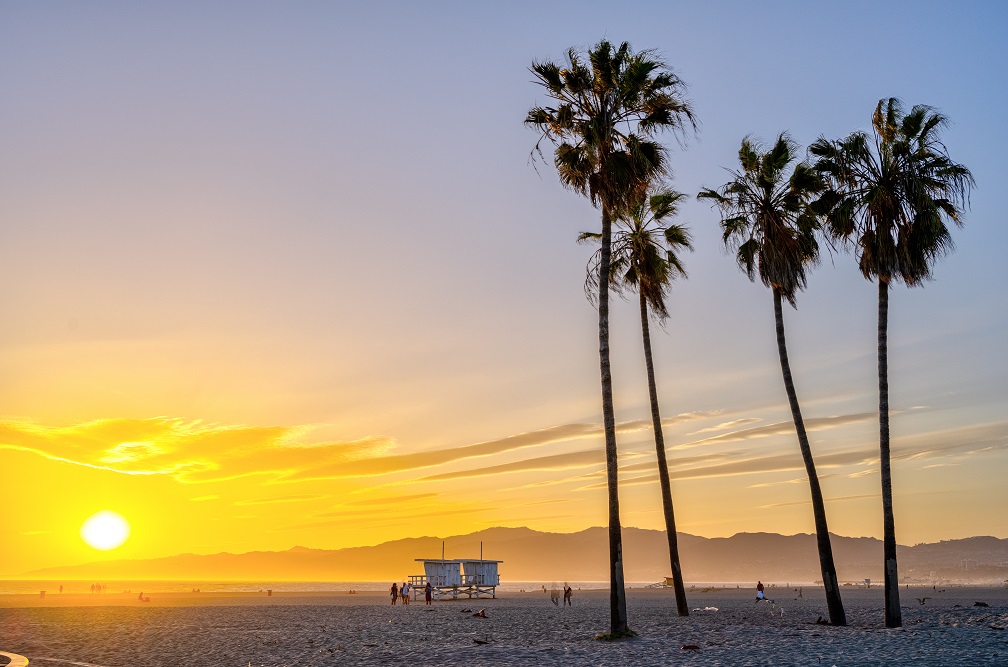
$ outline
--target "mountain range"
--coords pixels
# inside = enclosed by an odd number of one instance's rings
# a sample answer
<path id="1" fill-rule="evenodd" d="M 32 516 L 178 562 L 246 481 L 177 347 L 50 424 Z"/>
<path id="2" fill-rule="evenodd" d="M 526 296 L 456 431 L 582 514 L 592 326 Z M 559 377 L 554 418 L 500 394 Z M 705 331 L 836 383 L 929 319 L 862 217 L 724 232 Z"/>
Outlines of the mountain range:
<path id="1" fill-rule="evenodd" d="M 152 559 L 116 560 L 34 570 L 21 575 L 27 579 L 59 578 L 120 580 L 124 579 L 314 581 L 369 581 L 402 580 L 408 575 L 424 573 L 416 559 L 441 557 L 458 558 L 483 558 L 499 560 L 502 582 L 580 581 L 609 581 L 607 529 L 596 527 L 573 533 L 547 533 L 524 528 L 494 528 L 448 538 L 430 537 L 406 538 L 371 546 L 326 550 L 296 546 L 286 551 L 260 551 L 244 553 L 186 554 Z M 708 538 L 679 533 L 679 546 L 685 583 L 774 581 L 779 582 L 813 582 L 820 579 L 815 537 L 808 534 L 741 533 L 725 538 Z M 999 584 L 1008 580 L 1008 539 L 975 537 L 898 547 L 900 578 L 908 583 L 940 581 Z M 658 582 L 671 573 L 665 531 L 623 528 L 625 580 L 633 582 Z M 882 580 L 882 542 L 874 538 L 831 537 L 839 581 Z"/>

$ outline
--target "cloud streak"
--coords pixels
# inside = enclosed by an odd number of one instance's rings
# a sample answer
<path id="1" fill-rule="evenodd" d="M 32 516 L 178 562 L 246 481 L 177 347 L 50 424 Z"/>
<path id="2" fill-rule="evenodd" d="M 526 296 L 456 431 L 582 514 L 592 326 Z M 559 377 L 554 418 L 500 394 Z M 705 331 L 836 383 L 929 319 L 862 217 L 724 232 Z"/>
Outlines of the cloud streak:
<path id="1" fill-rule="evenodd" d="M 742 441 L 769 437 L 777 435 L 794 434 L 795 429 L 793 421 L 784 421 L 757 427 L 742 429 L 678 445 L 672 449 L 679 449 L 690 448 L 720 442 Z M 869 421 L 877 418 L 877 413 L 858 413 L 826 417 L 816 417 L 804 419 L 804 423 L 807 431 L 820 431 L 835 428 L 853 423 Z M 747 420 L 737 420 L 742 423 Z"/>
<path id="2" fill-rule="evenodd" d="M 1008 451 L 1008 422 L 992 422 L 897 438 L 893 446 L 892 457 L 894 461 L 931 460 L 949 456 L 971 456 Z M 805 470 L 799 452 L 795 451 L 757 455 L 743 451 L 720 453 L 707 457 L 691 457 L 677 465 L 674 460 L 670 461 L 670 478 L 680 480 Z M 815 454 L 816 467 L 820 470 L 858 465 L 878 466 L 878 450 L 874 446 L 859 449 Z M 658 482 L 658 476 L 657 472 L 620 482 L 628 486 Z M 622 467 L 621 472 L 643 471 L 655 463 L 648 463 Z M 856 477 L 871 474 L 872 469 L 852 471 L 847 477 Z M 581 488 L 593 490 L 605 486 L 604 481 Z M 692 465 L 705 458 L 708 463 L 701 465 Z"/>
<path id="3" fill-rule="evenodd" d="M 391 437 L 377 436 L 335 442 L 311 443 L 312 425 L 287 427 L 204 424 L 169 418 L 144 419 L 104 419 L 66 427 L 48 427 L 25 421 L 0 421 L 0 448 L 26 452 L 61 462 L 129 475 L 168 475 L 183 483 L 221 482 L 259 474 L 274 482 L 291 482 L 386 475 L 442 466 L 460 461 L 490 457 L 509 452 L 602 436 L 602 425 L 582 423 L 565 424 L 473 444 L 422 452 L 394 453 L 398 445 Z M 616 430 L 622 434 L 651 430 L 648 419 L 619 423 Z M 685 413 L 662 421 L 668 425 L 703 418 L 702 413 Z"/>

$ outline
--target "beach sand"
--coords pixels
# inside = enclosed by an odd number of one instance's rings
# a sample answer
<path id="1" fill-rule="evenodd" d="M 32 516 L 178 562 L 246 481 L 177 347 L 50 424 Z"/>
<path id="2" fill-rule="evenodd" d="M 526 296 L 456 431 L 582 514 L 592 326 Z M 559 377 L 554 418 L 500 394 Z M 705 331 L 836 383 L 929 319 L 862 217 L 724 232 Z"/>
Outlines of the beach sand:
<path id="1" fill-rule="evenodd" d="M 0 595 L 0 650 L 25 655 L 33 665 L 87 665 L 104 667 L 254 665 L 455 664 L 688 665 L 1008 665 L 1008 588 L 901 588 L 904 628 L 883 629 L 881 588 L 842 590 L 849 626 L 840 628 L 815 624 L 818 617 L 827 615 L 823 590 L 805 586 L 801 600 L 791 588 L 767 589 L 776 604 L 756 603 L 750 589 L 688 589 L 691 610 L 717 607 L 678 618 L 671 589 L 629 589 L 628 620 L 639 637 L 618 642 L 597 641 L 593 637 L 608 629 L 608 591 L 574 591 L 572 608 L 553 606 L 547 593 L 504 593 L 494 600 L 467 600 L 390 606 L 386 593 L 253 593 L 149 594 L 152 602 L 140 603 L 134 594 L 39 596 Z M 485 609 L 487 618 L 475 618 L 463 609 Z M 683 645 L 696 645 L 700 650 L 682 650 Z M 921 606 L 915 597 L 931 597 Z"/>

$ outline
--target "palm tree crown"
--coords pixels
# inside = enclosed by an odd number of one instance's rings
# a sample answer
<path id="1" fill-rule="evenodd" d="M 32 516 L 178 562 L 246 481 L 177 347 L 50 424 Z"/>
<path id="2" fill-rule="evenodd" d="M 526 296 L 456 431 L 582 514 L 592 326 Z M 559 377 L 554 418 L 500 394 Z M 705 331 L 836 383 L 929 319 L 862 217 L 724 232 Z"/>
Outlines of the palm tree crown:
<path id="1" fill-rule="evenodd" d="M 786 133 L 781 133 L 769 151 L 749 136 L 743 139 L 739 154 L 742 171 L 731 171 L 733 179 L 719 190 L 705 189 L 698 194 L 698 198 L 711 200 L 722 212 L 723 239 L 726 245 L 735 249 L 737 262 L 751 280 L 758 274 L 762 282 L 794 305 L 797 291 L 806 287 L 807 268 L 818 262 L 819 246 L 815 235 L 819 225 L 815 214 L 807 207 L 812 198 L 824 189 L 823 179 L 805 162 L 796 165 L 788 178 L 784 172 L 796 158 L 797 146 Z"/>
<path id="2" fill-rule="evenodd" d="M 540 141 L 547 139 L 556 145 L 554 163 L 564 186 L 589 197 L 592 203 L 612 211 L 628 206 L 635 193 L 666 168 L 666 151 L 659 143 L 648 140 L 658 132 L 668 129 L 680 135 L 689 127 L 697 129 L 692 107 L 684 98 L 685 84 L 648 50 L 634 54 L 625 42 L 615 49 L 604 39 L 588 55 L 587 65 L 575 49 L 568 50 L 567 63 L 535 62 L 530 69 L 557 106 L 535 106 L 529 111 L 525 122 L 543 133 L 534 150 L 541 156 Z"/>
<path id="3" fill-rule="evenodd" d="M 669 317 L 665 300 L 675 278 L 688 276 L 678 254 L 682 249 L 693 250 L 692 239 L 685 226 L 665 222 L 678 213 L 680 201 L 686 196 L 669 188 L 659 187 L 639 198 L 627 209 L 616 215 L 617 229 L 614 234 L 610 270 L 610 284 L 618 293 L 628 289 L 644 296 L 651 311 L 662 322 Z M 595 298 L 599 274 L 600 251 L 596 251 L 590 262 L 585 288 L 590 300 Z M 579 235 L 578 242 L 600 241 L 600 234 L 586 232 Z"/>
<path id="4" fill-rule="evenodd" d="M 866 279 L 901 280 L 910 287 L 930 278 L 933 261 L 954 247 L 945 219 L 961 226 L 961 207 L 968 202 L 969 193 L 975 183 L 969 169 L 951 160 L 938 134 L 948 123 L 947 118 L 929 106 L 917 104 L 904 116 L 900 100 L 891 98 L 879 101 L 873 116 L 873 138 L 862 132 L 854 132 L 843 140 L 831 141 L 821 138 L 810 147 L 809 152 L 818 158 L 814 168 L 828 178 L 831 186 L 818 205 L 825 215 L 831 236 L 851 241 L 858 249 L 860 270 Z"/>

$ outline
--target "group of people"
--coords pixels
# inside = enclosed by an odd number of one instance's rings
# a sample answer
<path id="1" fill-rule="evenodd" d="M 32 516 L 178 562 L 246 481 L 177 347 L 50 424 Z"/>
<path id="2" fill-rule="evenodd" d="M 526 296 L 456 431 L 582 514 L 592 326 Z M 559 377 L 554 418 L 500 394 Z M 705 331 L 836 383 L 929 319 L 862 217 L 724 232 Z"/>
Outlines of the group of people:
<path id="1" fill-rule="evenodd" d="M 410 599 L 410 595 L 413 590 L 413 586 L 404 581 L 400 586 L 393 582 L 390 589 L 391 604 L 394 606 L 400 597 L 404 606 L 409 604 Z M 430 582 L 427 582 L 424 591 L 425 602 L 428 606 L 432 604 L 433 590 Z"/>
<path id="2" fill-rule="evenodd" d="M 572 589 L 565 581 L 563 592 L 563 606 L 572 606 Z M 553 605 L 561 606 L 558 592 L 555 588 L 551 590 L 551 601 L 555 604 Z M 545 592 L 545 585 L 543 589 Z"/>
<path id="3" fill-rule="evenodd" d="M 403 582 L 400 587 L 393 581 L 390 591 L 392 605 L 396 604 L 400 597 L 404 606 L 409 604 L 410 586 L 407 582 Z"/>

